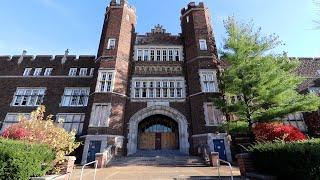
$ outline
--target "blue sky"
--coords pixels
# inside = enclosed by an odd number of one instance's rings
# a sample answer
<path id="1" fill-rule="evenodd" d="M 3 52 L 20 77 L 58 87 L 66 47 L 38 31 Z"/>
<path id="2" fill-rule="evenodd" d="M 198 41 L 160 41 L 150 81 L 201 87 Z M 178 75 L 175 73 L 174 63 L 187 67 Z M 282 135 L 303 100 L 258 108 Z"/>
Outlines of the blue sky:
<path id="1" fill-rule="evenodd" d="M 104 13 L 109 0 L 0 0 L 0 55 L 12 55 L 21 54 L 23 49 L 26 49 L 30 55 L 49 54 L 53 55 L 60 54 L 64 54 L 65 49 L 69 49 L 71 54 L 79 55 L 84 54 L 96 55 L 101 31 Z M 263 33 L 267 34 L 276 33 L 285 44 L 277 50 L 280 52 L 285 51 L 291 56 L 310 57 L 320 57 L 320 30 L 315 30 L 313 21 L 317 18 L 316 8 L 312 0 L 203 0 L 210 9 L 212 17 L 218 47 L 221 47 L 225 31 L 223 25 L 223 21 L 226 17 L 234 15 L 240 21 L 248 21 L 253 20 L 256 26 L 262 27 Z M 138 33 L 143 34 L 147 32 L 156 24 L 163 24 L 167 31 L 177 35 L 180 31 L 180 25 L 179 18 L 181 8 L 187 5 L 189 1 L 185 0 L 129 0 L 130 4 L 134 5 L 137 9 L 138 20 L 137 29 Z"/>

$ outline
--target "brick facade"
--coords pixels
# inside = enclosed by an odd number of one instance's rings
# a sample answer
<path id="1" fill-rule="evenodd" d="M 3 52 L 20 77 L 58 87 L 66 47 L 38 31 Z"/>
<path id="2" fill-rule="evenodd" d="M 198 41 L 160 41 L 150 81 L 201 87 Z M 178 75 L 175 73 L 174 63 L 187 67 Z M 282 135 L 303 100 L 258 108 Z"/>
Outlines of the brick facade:
<path id="1" fill-rule="evenodd" d="M 218 57 L 209 10 L 202 4 L 189 3 L 187 8 L 181 9 L 181 25 L 182 33 L 178 35 L 170 35 L 162 26 L 158 25 L 148 33 L 144 35 L 135 33 L 136 17 L 136 10 L 124 0 L 118 2 L 112 0 L 106 10 L 98 52 L 97 56 L 72 56 L 67 54 L 59 56 L 30 56 L 24 55 L 11 57 L 7 56 L 0 56 L 0 82 L 1 86 L 0 97 L 0 120 L 4 123 L 7 113 L 29 113 L 37 107 L 24 107 L 12 105 L 17 87 L 29 88 L 34 87 L 46 87 L 45 95 L 42 104 L 47 107 L 47 113 L 55 115 L 62 113 L 85 114 L 83 129 L 78 138 L 84 141 L 82 163 L 85 163 L 90 155 L 93 142 L 100 142 L 97 152 L 102 152 L 108 145 L 116 145 L 124 155 L 133 151 L 138 144 L 131 144 L 137 141 L 137 134 L 132 136 L 131 132 L 138 132 L 137 128 L 142 117 L 150 115 L 166 115 L 179 123 L 179 141 L 185 143 L 179 146 L 182 152 L 196 154 L 198 145 L 210 142 L 218 124 L 209 126 L 206 118 L 204 104 L 212 101 L 212 97 L 219 97 L 218 83 L 220 64 Z M 87 105 L 83 107 L 61 107 L 61 100 L 66 87 L 85 87 L 90 88 Z M 92 125 L 92 121 L 97 118 L 96 106 L 104 106 L 111 105 L 108 124 L 104 126 Z M 23 76 L 25 68 L 39 68 L 53 68 L 52 74 L 48 76 Z M 215 90 L 204 91 L 204 87 L 200 73 L 205 70 L 213 74 Z M 69 76 L 69 68 L 83 68 L 94 69 L 93 74 L 85 76 Z M 101 85 L 102 71 L 113 71 L 110 90 L 101 91 L 106 84 Z M 136 93 L 134 80 L 141 80 L 143 87 L 146 80 L 149 86 L 153 83 L 153 90 L 142 87 L 139 98 L 135 97 Z M 174 80 L 175 89 L 164 89 L 163 79 L 169 79 L 165 82 L 169 86 Z M 161 98 L 157 98 L 157 82 L 161 82 Z M 157 61 L 158 49 L 161 54 L 161 60 Z M 201 49 L 200 41 L 204 42 L 205 49 Z M 164 96 L 164 90 L 169 94 L 170 98 Z M 138 49 L 149 48 L 146 52 Z M 171 90 L 174 94 L 175 98 L 170 96 Z M 152 61 L 151 54 L 153 50 L 154 56 Z M 114 38 L 114 44 L 109 42 Z M 108 76 L 103 80 L 108 82 Z M 148 60 L 143 61 L 144 55 Z M 183 89 L 179 92 L 179 85 Z M 143 56 L 138 57 L 142 51 Z"/>

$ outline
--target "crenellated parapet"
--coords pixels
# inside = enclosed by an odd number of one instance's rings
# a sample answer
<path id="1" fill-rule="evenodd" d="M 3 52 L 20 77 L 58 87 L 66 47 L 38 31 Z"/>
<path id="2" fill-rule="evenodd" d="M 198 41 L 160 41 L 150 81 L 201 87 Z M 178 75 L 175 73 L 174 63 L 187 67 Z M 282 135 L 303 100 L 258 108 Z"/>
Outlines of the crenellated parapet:
<path id="1" fill-rule="evenodd" d="M 0 62 L 5 61 L 13 63 L 13 62 L 17 64 L 17 65 L 21 64 L 25 62 L 45 62 L 56 63 L 58 62 L 62 64 L 65 64 L 66 62 L 71 63 L 81 61 L 88 61 L 97 62 L 96 60 L 96 56 L 92 55 L 78 55 L 80 56 L 72 55 L 66 55 L 68 56 L 62 55 L 35 55 L 37 56 L 29 55 L 23 55 L 25 56 L 17 55 L 12 55 L 14 56 L 6 55 L 2 55 L 4 56 L 0 56 Z"/>
<path id="2" fill-rule="evenodd" d="M 195 3 L 195 2 L 191 2 L 186 6 L 188 7 L 186 7 L 181 10 L 181 14 L 182 16 L 188 12 L 196 9 L 201 9 L 205 8 L 205 6 L 203 2 L 201 2 L 198 4 Z"/>

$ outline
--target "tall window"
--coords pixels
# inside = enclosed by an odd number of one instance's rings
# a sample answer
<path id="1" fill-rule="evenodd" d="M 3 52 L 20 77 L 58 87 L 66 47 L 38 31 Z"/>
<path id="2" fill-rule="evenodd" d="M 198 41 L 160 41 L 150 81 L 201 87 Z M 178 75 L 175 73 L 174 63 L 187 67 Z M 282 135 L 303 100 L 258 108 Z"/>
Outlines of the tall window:
<path id="1" fill-rule="evenodd" d="M 213 70 L 200 70 L 200 80 L 201 82 L 202 92 L 218 92 L 216 76 L 216 72 Z"/>
<path id="2" fill-rule="evenodd" d="M 111 112 L 111 105 L 110 103 L 108 104 L 94 104 L 92 109 L 90 123 L 90 127 L 108 127 L 109 125 L 109 119 Z"/>
<path id="3" fill-rule="evenodd" d="M 201 39 L 200 38 L 199 43 L 200 50 L 207 50 L 207 43 L 205 39 Z"/>
<path id="4" fill-rule="evenodd" d="M 175 52 L 175 61 L 180 61 L 180 53 L 178 49 L 176 49 Z"/>
<path id="5" fill-rule="evenodd" d="M 153 61 L 155 60 L 155 51 L 156 50 L 152 49 L 150 51 L 150 60 Z"/>
<path id="6" fill-rule="evenodd" d="M 93 76 L 94 74 L 94 70 L 96 69 L 92 68 L 90 70 L 90 74 L 88 75 Z"/>
<path id="7" fill-rule="evenodd" d="M 149 60 L 149 50 L 144 50 L 144 59 L 142 60 L 147 61 Z"/>
<path id="8" fill-rule="evenodd" d="M 173 61 L 173 50 L 171 49 L 168 50 L 169 56 L 169 61 Z"/>
<path id="9" fill-rule="evenodd" d="M 83 134 L 82 133 L 85 116 L 85 114 L 79 113 L 80 114 L 66 113 L 61 113 L 63 114 L 58 114 L 56 120 L 62 128 L 63 127 L 66 131 L 70 132 L 74 130 L 75 130 L 77 135 Z"/>
<path id="10" fill-rule="evenodd" d="M 167 50 L 163 50 L 162 53 L 162 57 L 163 61 L 167 61 Z"/>
<path id="11" fill-rule="evenodd" d="M 161 50 L 156 50 L 157 54 L 157 59 L 155 60 L 160 61 L 161 59 Z"/>
<path id="12" fill-rule="evenodd" d="M 42 68 L 36 68 L 33 75 L 36 76 L 40 76 L 42 71 Z"/>
<path id="13" fill-rule="evenodd" d="M 143 52 L 143 50 L 139 49 L 137 52 L 137 60 L 140 61 L 142 60 Z"/>
<path id="14" fill-rule="evenodd" d="M 204 103 L 204 109 L 206 125 L 209 126 L 217 126 L 221 124 L 225 119 L 221 111 L 214 106 L 213 103 Z"/>
<path id="15" fill-rule="evenodd" d="M 12 106 L 29 106 L 33 107 L 34 106 L 38 106 L 42 104 L 45 93 L 45 88 L 17 88 L 13 99 Z"/>
<path id="16" fill-rule="evenodd" d="M 90 92 L 90 88 L 65 88 L 64 94 L 62 97 L 61 106 L 66 107 L 70 107 L 68 106 L 75 107 L 82 107 L 87 106 L 89 94 Z"/>
<path id="17" fill-rule="evenodd" d="M 1 131 L 5 130 L 5 129 L 14 124 L 19 122 L 20 118 L 25 118 L 29 119 L 30 118 L 30 114 L 28 113 L 8 113 L 6 116 L 4 121 L 3 122 Z"/>
<path id="18" fill-rule="evenodd" d="M 77 74 L 77 68 L 70 68 L 69 72 L 69 76 L 76 76 Z"/>
<path id="19" fill-rule="evenodd" d="M 81 68 L 79 74 L 79 76 L 87 76 L 87 74 L 88 68 Z"/>
<path id="20" fill-rule="evenodd" d="M 115 71 L 113 70 L 100 70 L 99 73 L 98 81 L 96 91 L 99 92 L 111 92 L 113 91 L 114 77 Z"/>
<path id="21" fill-rule="evenodd" d="M 33 68 L 25 68 L 23 75 L 24 76 L 30 76 L 32 69 Z"/>
<path id="22" fill-rule="evenodd" d="M 116 39 L 114 38 L 110 38 L 108 41 L 107 49 L 115 49 L 116 43 Z"/>
<path id="23" fill-rule="evenodd" d="M 44 74 L 44 76 L 51 76 L 53 69 L 54 68 L 46 68 Z"/>

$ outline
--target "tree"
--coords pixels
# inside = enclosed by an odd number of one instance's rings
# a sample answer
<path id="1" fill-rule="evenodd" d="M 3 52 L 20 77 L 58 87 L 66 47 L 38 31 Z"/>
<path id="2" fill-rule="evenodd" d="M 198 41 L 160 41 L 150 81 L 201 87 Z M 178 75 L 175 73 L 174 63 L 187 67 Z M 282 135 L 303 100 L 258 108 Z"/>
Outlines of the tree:
<path id="1" fill-rule="evenodd" d="M 21 140 L 33 143 L 46 145 L 54 150 L 56 154 L 56 157 L 54 163 L 55 165 L 54 172 L 60 172 L 60 165 L 65 161 L 64 156 L 68 155 L 74 151 L 74 150 L 80 146 L 80 142 L 76 142 L 75 131 L 69 133 L 65 129 L 61 127 L 52 120 L 52 115 L 45 117 L 45 106 L 39 106 L 36 110 L 32 112 L 30 118 L 20 117 L 19 123 L 13 125 L 4 130 L 2 137 L 12 139 Z"/>
<path id="2" fill-rule="evenodd" d="M 221 88 L 224 94 L 224 97 L 237 96 L 238 100 L 233 102 L 221 99 L 216 100 L 217 107 L 228 114 L 234 114 L 241 120 L 247 121 L 249 125 L 249 132 L 252 132 L 252 125 L 256 122 L 262 122 L 278 120 L 289 114 L 297 112 L 305 112 L 317 110 L 320 106 L 320 98 L 313 94 L 299 94 L 297 90 L 298 85 L 302 83 L 303 78 L 296 75 L 294 72 L 299 64 L 298 60 L 293 60 L 288 58 L 285 53 L 280 55 L 270 52 L 275 48 L 281 44 L 277 36 L 273 35 L 265 36 L 261 35 L 261 29 L 255 30 L 253 23 L 243 24 L 239 24 L 232 16 L 225 21 L 225 27 L 227 32 L 227 36 L 224 47 L 221 51 L 221 58 L 227 62 L 228 68 L 221 74 Z"/>

